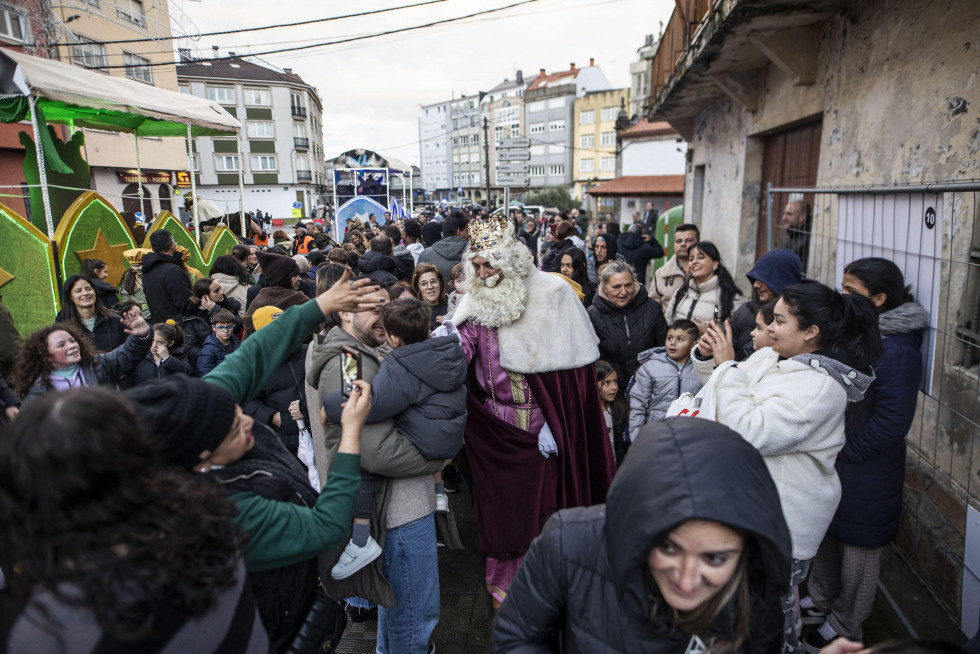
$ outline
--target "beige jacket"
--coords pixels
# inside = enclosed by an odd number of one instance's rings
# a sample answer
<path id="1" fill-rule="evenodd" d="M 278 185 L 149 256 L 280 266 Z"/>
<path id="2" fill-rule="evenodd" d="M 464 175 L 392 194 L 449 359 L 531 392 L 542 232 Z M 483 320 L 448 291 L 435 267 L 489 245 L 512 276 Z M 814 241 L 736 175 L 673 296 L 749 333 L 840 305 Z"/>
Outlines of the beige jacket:
<path id="1" fill-rule="evenodd" d="M 677 264 L 676 253 L 662 266 L 655 272 L 650 287 L 649 297 L 660 303 L 662 310 L 666 313 L 674 294 L 683 282 L 685 271 Z"/>

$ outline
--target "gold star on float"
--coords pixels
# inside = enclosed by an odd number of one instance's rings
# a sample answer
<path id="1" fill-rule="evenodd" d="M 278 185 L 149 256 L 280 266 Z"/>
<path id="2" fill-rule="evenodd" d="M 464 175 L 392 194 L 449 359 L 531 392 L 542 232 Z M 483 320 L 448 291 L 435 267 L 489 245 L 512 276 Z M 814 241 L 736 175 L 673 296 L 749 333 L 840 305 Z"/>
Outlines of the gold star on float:
<path id="1" fill-rule="evenodd" d="M 125 243 L 111 246 L 100 228 L 98 229 L 93 247 L 89 250 L 77 250 L 76 254 L 81 263 L 86 259 L 98 259 L 108 263 L 109 275 L 105 281 L 116 287 L 119 283 L 124 270 L 124 260 L 123 253 L 132 246 Z"/>
<path id="2" fill-rule="evenodd" d="M 0 287 L 1 287 L 10 281 L 14 279 L 14 275 L 11 274 L 4 269 L 0 268 Z"/>

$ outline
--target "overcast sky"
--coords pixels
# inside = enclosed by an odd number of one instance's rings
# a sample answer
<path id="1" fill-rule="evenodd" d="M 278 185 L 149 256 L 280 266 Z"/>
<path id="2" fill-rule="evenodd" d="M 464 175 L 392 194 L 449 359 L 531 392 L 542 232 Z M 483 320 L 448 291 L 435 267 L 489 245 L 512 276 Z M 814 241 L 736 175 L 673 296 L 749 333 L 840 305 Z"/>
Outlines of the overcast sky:
<path id="1" fill-rule="evenodd" d="M 327 159 L 356 146 L 371 149 L 417 164 L 419 160 L 417 120 L 420 106 L 491 88 L 520 69 L 528 77 L 544 67 L 549 73 L 568 69 L 571 62 L 584 67 L 592 56 L 615 89 L 630 86 L 629 67 L 647 34 L 660 35 L 660 22 L 667 23 L 674 6 L 673 0 L 538 0 L 515 8 L 454 23 L 349 43 L 261 57 L 277 67 L 288 67 L 317 89 L 323 99 L 324 143 Z M 198 56 L 210 56 L 212 45 L 220 46 L 220 54 L 258 52 L 407 27 L 509 5 L 520 0 L 448 0 L 431 5 L 371 16 L 296 27 L 203 38 L 193 44 Z M 421 0 L 363 0 L 347 3 L 304 0 L 183 0 L 182 7 L 189 21 L 175 27 L 175 32 L 195 29 L 200 33 L 314 19 L 411 4 Z"/>

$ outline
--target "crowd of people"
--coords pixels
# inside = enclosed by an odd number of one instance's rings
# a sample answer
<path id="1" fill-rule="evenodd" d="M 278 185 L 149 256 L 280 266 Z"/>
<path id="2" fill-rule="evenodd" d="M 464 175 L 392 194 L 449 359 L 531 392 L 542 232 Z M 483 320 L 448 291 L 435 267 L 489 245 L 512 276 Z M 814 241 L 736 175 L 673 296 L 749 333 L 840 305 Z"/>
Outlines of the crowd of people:
<path id="1" fill-rule="evenodd" d="M 465 485 L 474 493 L 480 549 L 486 554 L 485 583 L 495 614 L 494 651 L 631 652 L 855 652 L 874 599 L 880 551 L 898 531 L 906 442 L 922 373 L 921 342 L 929 320 L 894 263 L 877 257 L 847 263 L 841 292 L 807 278 L 797 246 L 761 255 L 741 286 L 694 224 L 676 225 L 667 261 L 646 214 L 627 227 L 560 212 L 490 216 L 481 210 L 454 210 L 420 219 L 349 221 L 339 243 L 315 223 L 269 233 L 253 222 L 252 235 L 202 272 L 190 269 L 169 231 L 151 231 L 148 249 L 128 249 L 120 286 L 109 285 L 107 263 L 91 259 L 62 285 L 62 308 L 51 324 L 21 337 L 0 304 L 0 607 L 0 647 L 10 651 L 332 651 L 348 617 L 378 621 L 378 653 L 432 653 L 431 636 L 440 617 L 437 522 L 453 519 L 448 496 Z"/>

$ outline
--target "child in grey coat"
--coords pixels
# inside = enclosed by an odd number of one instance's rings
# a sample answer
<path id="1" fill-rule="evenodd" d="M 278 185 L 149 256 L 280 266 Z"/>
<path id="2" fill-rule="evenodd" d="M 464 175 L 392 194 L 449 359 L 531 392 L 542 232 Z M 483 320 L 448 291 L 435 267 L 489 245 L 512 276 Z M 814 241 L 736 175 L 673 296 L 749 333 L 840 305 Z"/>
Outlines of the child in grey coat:
<path id="1" fill-rule="evenodd" d="M 647 423 L 663 419 L 670 404 L 684 392 L 695 394 L 701 389 L 702 384 L 690 360 L 690 354 L 699 337 L 698 327 L 692 321 L 681 319 L 673 322 L 668 328 L 665 347 L 654 348 L 640 353 L 638 357 L 639 366 L 629 389 L 630 404 L 629 425 L 630 439 L 635 439 L 638 429 Z"/>
<path id="2" fill-rule="evenodd" d="M 467 362 L 456 335 L 429 339 L 430 308 L 414 297 L 404 297 L 383 306 L 380 318 L 394 352 L 385 358 L 372 382 L 371 410 L 365 422 L 376 423 L 391 418 L 397 430 L 409 440 L 427 460 L 452 459 L 462 446 L 466 417 L 466 386 Z M 353 536 L 330 575 L 335 579 L 345 579 L 378 557 L 383 549 L 370 535 L 370 519 L 373 515 L 375 498 L 384 478 L 362 469 L 362 481 L 354 509 Z M 323 399 L 325 412 L 331 422 L 339 422 L 343 398 L 339 389 L 326 394 Z M 448 511 L 448 498 L 444 495 L 440 472 L 435 476 L 436 511 Z"/>

